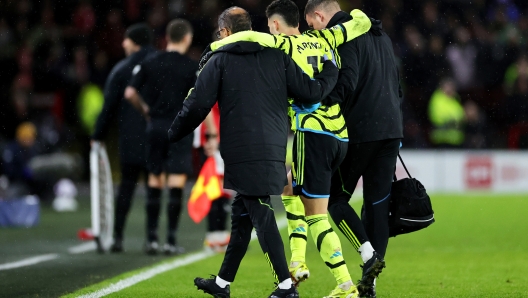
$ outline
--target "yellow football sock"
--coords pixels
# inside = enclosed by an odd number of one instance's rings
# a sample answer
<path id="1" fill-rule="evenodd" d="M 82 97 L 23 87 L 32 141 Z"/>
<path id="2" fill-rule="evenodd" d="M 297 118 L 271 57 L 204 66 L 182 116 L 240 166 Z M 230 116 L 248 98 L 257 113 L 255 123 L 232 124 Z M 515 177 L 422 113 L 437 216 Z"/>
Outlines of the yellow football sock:
<path id="1" fill-rule="evenodd" d="M 287 214 L 289 240 L 290 238 L 291 260 L 293 262 L 305 262 L 306 247 L 307 239 L 307 225 L 305 221 L 305 213 L 304 206 L 299 196 L 282 196 L 282 200 Z"/>
<path id="2" fill-rule="evenodd" d="M 351 278 L 345 263 L 342 252 L 341 244 L 339 238 L 332 228 L 328 220 L 328 216 L 325 214 L 316 214 L 318 215 L 306 216 L 306 222 L 308 223 L 311 233 L 321 257 L 336 279 L 338 285 L 351 280 Z"/>

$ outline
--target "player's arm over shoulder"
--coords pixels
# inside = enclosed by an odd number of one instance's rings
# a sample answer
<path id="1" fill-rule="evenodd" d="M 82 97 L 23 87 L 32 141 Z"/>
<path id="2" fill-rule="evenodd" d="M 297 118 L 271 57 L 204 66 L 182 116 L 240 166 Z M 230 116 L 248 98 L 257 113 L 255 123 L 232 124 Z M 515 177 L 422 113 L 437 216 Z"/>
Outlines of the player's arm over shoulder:
<path id="1" fill-rule="evenodd" d="M 211 43 L 211 50 L 215 51 L 225 45 L 241 41 L 256 42 L 265 47 L 277 48 L 278 46 L 277 38 L 281 36 L 276 36 L 266 33 L 259 32 L 255 31 L 241 31 L 243 32 L 238 32 L 231 35 L 221 40 Z"/>
<path id="2" fill-rule="evenodd" d="M 346 42 L 350 41 L 364 34 L 369 31 L 372 25 L 370 20 L 368 16 L 362 11 L 358 9 L 355 9 L 350 13 L 353 19 L 328 29 L 317 30 L 313 30 L 307 31 L 308 35 L 312 34 L 328 42 L 331 48 L 336 48 Z"/>

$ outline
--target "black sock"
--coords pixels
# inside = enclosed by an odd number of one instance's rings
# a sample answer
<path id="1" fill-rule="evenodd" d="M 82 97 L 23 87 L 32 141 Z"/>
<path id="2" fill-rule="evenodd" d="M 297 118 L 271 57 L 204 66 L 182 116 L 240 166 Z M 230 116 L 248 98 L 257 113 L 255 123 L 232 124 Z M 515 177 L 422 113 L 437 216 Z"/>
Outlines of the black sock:
<path id="1" fill-rule="evenodd" d="M 120 185 L 118 191 L 116 198 L 115 207 L 115 214 L 114 237 L 116 239 L 123 239 L 123 234 L 125 223 L 131 204 L 131 202 L 136 185 L 136 181 L 127 180 L 123 180 Z"/>
<path id="2" fill-rule="evenodd" d="M 167 240 L 169 244 L 176 245 L 176 233 L 178 225 L 181 212 L 182 201 L 183 189 L 179 188 L 170 188 L 168 206 L 167 210 L 168 222 L 168 231 Z"/>
<path id="3" fill-rule="evenodd" d="M 161 189 L 149 187 L 147 189 L 147 201 L 146 205 L 147 217 L 147 240 L 150 242 L 154 241 L 158 241 L 157 232 L 160 210 L 160 206 Z"/>
<path id="4" fill-rule="evenodd" d="M 219 231 L 226 231 L 226 221 L 228 212 L 226 210 L 226 205 L 229 204 L 229 199 L 224 197 L 220 197 L 212 202 L 210 211 L 208 215 L 208 232 Z"/>

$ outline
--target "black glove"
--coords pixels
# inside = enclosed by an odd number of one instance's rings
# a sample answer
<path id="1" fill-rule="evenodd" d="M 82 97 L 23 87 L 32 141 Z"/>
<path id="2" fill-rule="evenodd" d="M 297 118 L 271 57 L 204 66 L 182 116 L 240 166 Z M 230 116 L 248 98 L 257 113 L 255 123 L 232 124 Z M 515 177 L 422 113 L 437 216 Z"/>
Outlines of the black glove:
<path id="1" fill-rule="evenodd" d="M 382 22 L 379 20 L 375 20 L 377 19 L 370 18 L 372 24 L 370 30 L 368 31 L 372 33 L 376 36 L 381 36 L 383 31 L 382 28 Z"/>
<path id="2" fill-rule="evenodd" d="M 209 44 L 205 49 L 200 58 L 199 65 L 199 71 L 201 71 L 212 55 L 213 53 Z"/>

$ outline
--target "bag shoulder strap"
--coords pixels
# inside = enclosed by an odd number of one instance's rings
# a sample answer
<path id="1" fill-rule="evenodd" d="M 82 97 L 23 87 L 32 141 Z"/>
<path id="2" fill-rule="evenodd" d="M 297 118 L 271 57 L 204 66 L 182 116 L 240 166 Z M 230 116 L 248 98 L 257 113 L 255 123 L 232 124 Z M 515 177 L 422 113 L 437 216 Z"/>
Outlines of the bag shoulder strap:
<path id="1" fill-rule="evenodd" d="M 407 168 L 401 157 L 399 153 L 398 152 L 398 157 L 406 172 L 408 176 L 408 177 L 412 179 L 412 177 Z"/>

